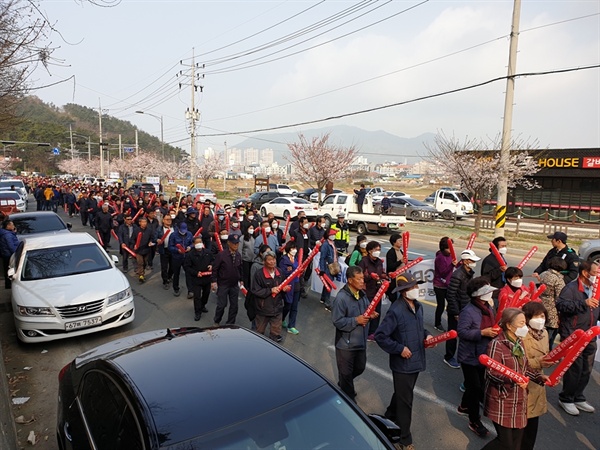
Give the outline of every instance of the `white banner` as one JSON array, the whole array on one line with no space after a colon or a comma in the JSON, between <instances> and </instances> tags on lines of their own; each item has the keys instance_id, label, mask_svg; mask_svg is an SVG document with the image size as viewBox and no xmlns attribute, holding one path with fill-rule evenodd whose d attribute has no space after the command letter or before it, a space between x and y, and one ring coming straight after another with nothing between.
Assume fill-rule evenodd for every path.
<instances>
[{"instance_id":1,"label":"white banner","mask_svg":"<svg viewBox=\"0 0 600 450\"><path fill-rule=\"evenodd\" d=\"M425 283L419 285L419 300L424 300L436 303L435 294L433 288L434 264L434 260L424 260L410 270L418 281L425 281ZM337 293L347 282L346 273L348 267L342 257L339 261L341 269L341 273L336 277L333 280L338 289L331 291L331 296L335 297ZM311 289L316 292L322 293L323 285L320 279L314 271L314 268L319 267L320 252L313 259L313 264L311 280ZM384 261L384 269L385 267L385 259Z\"/></svg>"}]
</instances>

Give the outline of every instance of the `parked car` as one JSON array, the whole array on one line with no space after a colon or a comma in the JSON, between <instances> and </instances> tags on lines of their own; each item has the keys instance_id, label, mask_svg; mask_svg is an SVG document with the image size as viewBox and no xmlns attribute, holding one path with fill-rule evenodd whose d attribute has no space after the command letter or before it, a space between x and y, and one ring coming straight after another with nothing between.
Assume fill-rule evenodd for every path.
<instances>
[{"instance_id":1,"label":"parked car","mask_svg":"<svg viewBox=\"0 0 600 450\"><path fill-rule=\"evenodd\" d=\"M25 185L23 181L19 179L2 179L0 182L0 191L5 189L9 190L13 187L20 195L23 200L27 205L28 201L28 196L27 191Z\"/></svg>"},{"instance_id":2,"label":"parked car","mask_svg":"<svg viewBox=\"0 0 600 450\"><path fill-rule=\"evenodd\" d=\"M156 190L155 186L151 183L141 182L135 182L130 186L127 188L130 189L138 190L144 193L144 194L148 193L149 194L156 194Z\"/></svg>"},{"instance_id":3,"label":"parked car","mask_svg":"<svg viewBox=\"0 0 600 450\"><path fill-rule=\"evenodd\" d=\"M5 200L14 200L16 206L17 212L26 212L27 206L25 202L17 191L5 190L0 190L0 201Z\"/></svg>"},{"instance_id":4,"label":"parked car","mask_svg":"<svg viewBox=\"0 0 600 450\"><path fill-rule=\"evenodd\" d=\"M288 185L282 184L269 184L269 190L278 192L282 196L293 196L297 194L297 190L291 189Z\"/></svg>"},{"instance_id":5,"label":"parked car","mask_svg":"<svg viewBox=\"0 0 600 450\"><path fill-rule=\"evenodd\" d=\"M390 214L399 215L404 215L407 219L416 220L435 220L439 215L438 211L430 205L424 203L409 197L393 197L389 199L392 205ZM373 203L374 207L377 212L381 212L381 201Z\"/></svg>"},{"instance_id":6,"label":"parked car","mask_svg":"<svg viewBox=\"0 0 600 450\"><path fill-rule=\"evenodd\" d=\"M600 239L595 239L591 240L584 240L581 244L579 250L579 255L582 260L586 260L595 261L600 265Z\"/></svg>"},{"instance_id":7,"label":"parked car","mask_svg":"<svg viewBox=\"0 0 600 450\"><path fill-rule=\"evenodd\" d=\"M247 198L243 199L246 203L251 201L258 210L263 204L268 202L280 196L279 192L271 191L262 191L260 192L256 192L252 194Z\"/></svg>"},{"instance_id":8,"label":"parked car","mask_svg":"<svg viewBox=\"0 0 600 450\"><path fill-rule=\"evenodd\" d=\"M18 236L45 233L55 234L56 233L67 233L71 231L72 224L64 222L59 215L51 211L34 211L30 212L25 212L11 217L11 219L14 223L16 230Z\"/></svg>"},{"instance_id":9,"label":"parked car","mask_svg":"<svg viewBox=\"0 0 600 450\"><path fill-rule=\"evenodd\" d=\"M310 196L310 201L313 202L318 202L318 191L314 191ZM331 193L332 194L338 194L344 192L338 189L333 189ZM325 190L321 190L321 200L323 200L326 196L327 195Z\"/></svg>"},{"instance_id":10,"label":"parked car","mask_svg":"<svg viewBox=\"0 0 600 450\"><path fill-rule=\"evenodd\" d=\"M369 196L373 197L374 195L383 194L384 190L383 188L379 187L374 187L370 188L366 188L366 195Z\"/></svg>"},{"instance_id":11,"label":"parked car","mask_svg":"<svg viewBox=\"0 0 600 450\"><path fill-rule=\"evenodd\" d=\"M314 188L308 188L304 190L297 193L296 196L303 199L310 200L310 197L312 193L318 192L318 189Z\"/></svg>"},{"instance_id":12,"label":"parked car","mask_svg":"<svg viewBox=\"0 0 600 450\"><path fill-rule=\"evenodd\" d=\"M18 212L16 201L13 199L6 199L4 200L0 200L0 211L7 215L7 216L12 214Z\"/></svg>"},{"instance_id":13,"label":"parked car","mask_svg":"<svg viewBox=\"0 0 600 450\"><path fill-rule=\"evenodd\" d=\"M378 415L367 415L333 383L295 355L261 335L241 327L231 325L219 328L188 328L166 329L124 337L87 351L65 366L59 373L57 436L59 447L64 450L113 449L324 449L394 449L392 442L397 442L400 430L392 422Z\"/></svg>"},{"instance_id":14,"label":"parked car","mask_svg":"<svg viewBox=\"0 0 600 450\"><path fill-rule=\"evenodd\" d=\"M191 195L194 200L198 199L198 201L204 202L208 200L216 204L217 202L217 197L215 193L211 189L205 188L191 188L187 194Z\"/></svg>"},{"instance_id":15,"label":"parked car","mask_svg":"<svg viewBox=\"0 0 600 450\"><path fill-rule=\"evenodd\" d=\"M393 197L410 197L410 195L400 191L386 191L388 195L388 197L392 198ZM376 202L381 201L384 196L384 193L377 193L372 196L373 201Z\"/></svg>"},{"instance_id":16,"label":"parked car","mask_svg":"<svg viewBox=\"0 0 600 450\"><path fill-rule=\"evenodd\" d=\"M134 320L134 304L132 292L127 278L115 265L117 256L110 258L98 242L85 232L27 237L21 242L10 260L8 274L12 281L11 295L14 320L18 339L27 343L34 343L79 336L127 324Z\"/></svg>"},{"instance_id":17,"label":"parked car","mask_svg":"<svg viewBox=\"0 0 600 450\"><path fill-rule=\"evenodd\" d=\"M317 207L308 201L297 197L278 197L262 205L260 209L260 213L262 217L266 217L269 213L273 213L277 217L287 219L288 216L296 217L299 211L304 211L307 217L312 218L316 218L317 214Z\"/></svg>"}]
</instances>

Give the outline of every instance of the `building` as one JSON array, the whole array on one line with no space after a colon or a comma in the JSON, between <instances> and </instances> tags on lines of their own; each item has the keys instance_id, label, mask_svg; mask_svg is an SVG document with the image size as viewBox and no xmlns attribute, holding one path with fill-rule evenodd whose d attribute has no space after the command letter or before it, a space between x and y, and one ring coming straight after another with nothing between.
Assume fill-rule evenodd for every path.
<instances>
[{"instance_id":1,"label":"building","mask_svg":"<svg viewBox=\"0 0 600 450\"><path fill-rule=\"evenodd\" d=\"M260 149L248 148L244 150L244 164L247 166L256 165L260 163L259 150Z\"/></svg>"},{"instance_id":2,"label":"building","mask_svg":"<svg viewBox=\"0 0 600 450\"><path fill-rule=\"evenodd\" d=\"M274 161L274 154L273 149L268 148L266 149L262 149L260 153L261 153L260 158L260 164L268 166L272 165Z\"/></svg>"}]
</instances>

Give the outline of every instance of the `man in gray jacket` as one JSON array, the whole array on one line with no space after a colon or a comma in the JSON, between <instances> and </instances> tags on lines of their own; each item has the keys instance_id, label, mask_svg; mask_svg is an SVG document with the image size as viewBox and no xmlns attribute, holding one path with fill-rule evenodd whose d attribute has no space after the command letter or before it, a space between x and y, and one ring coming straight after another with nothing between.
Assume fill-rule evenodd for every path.
<instances>
[{"instance_id":1,"label":"man in gray jacket","mask_svg":"<svg viewBox=\"0 0 600 450\"><path fill-rule=\"evenodd\" d=\"M357 266L351 266L346 270L347 284L342 288L333 302L332 321L336 328L335 341L336 360L339 374L339 386L354 402L357 395L354 386L354 379L364 372L366 365L367 325L370 320L378 317L379 313L373 312L368 318L363 315L369 305L369 301L364 290L365 286L364 275L361 268Z\"/></svg>"}]
</instances>

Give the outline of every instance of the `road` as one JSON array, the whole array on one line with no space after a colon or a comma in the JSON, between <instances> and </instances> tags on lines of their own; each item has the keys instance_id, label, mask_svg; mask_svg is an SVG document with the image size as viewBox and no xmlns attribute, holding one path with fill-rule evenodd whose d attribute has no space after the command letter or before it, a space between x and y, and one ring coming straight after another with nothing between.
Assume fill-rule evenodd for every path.
<instances>
[{"instance_id":1,"label":"road","mask_svg":"<svg viewBox=\"0 0 600 450\"><path fill-rule=\"evenodd\" d=\"M144 285L139 285L132 275L130 281L135 294L136 317L133 323L124 327L78 338L43 344L25 345L17 343L11 313L6 309L10 301L9 292L0 290L0 332L7 371L9 375L11 394L16 397L31 397L23 406L13 406L14 417L23 415L26 420L36 418L31 424L17 425L18 435L25 448L27 435L33 430L41 442L37 447L52 450L57 449L55 434L57 379L60 369L80 353L110 340L141 332L169 327L192 326L211 326L216 300L212 294L208 306L210 311L198 322L193 321L192 301L183 296L176 298L171 292L162 289L159 271L155 268ZM481 439L468 429L468 419L455 413L462 394L458 389L462 379L462 371L448 368L442 361L443 345L428 351L427 371L420 375L417 385L413 416L413 434L416 447L422 449L480 449L489 439ZM337 381L333 344L334 332L330 317L318 300L318 294L312 292L308 298L301 300L297 327L301 334L295 336L286 334L282 345L301 357L333 381ZM566 448L589 449L600 448L600 413L570 417L557 408L558 389L548 388L549 412L541 418L538 439L538 448ZM388 356L374 343L369 343L368 366L364 374L357 379L358 404L365 412L384 413L392 392L392 377L388 365ZM437 249L437 239L425 237L422 241L415 236L411 238L411 259L417 256L432 257ZM586 392L587 397L600 409L600 374L596 368ZM434 304L425 303L425 324L432 331ZM524 252L510 249L509 262L515 265L522 257ZM237 323L242 326L250 326L242 306ZM77 218L73 220L73 231L90 231L83 228ZM387 242L385 237L373 236L377 241ZM491 422L484 418L485 425L492 431ZM167 379L164 388L169 389Z\"/></svg>"}]
</instances>

